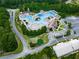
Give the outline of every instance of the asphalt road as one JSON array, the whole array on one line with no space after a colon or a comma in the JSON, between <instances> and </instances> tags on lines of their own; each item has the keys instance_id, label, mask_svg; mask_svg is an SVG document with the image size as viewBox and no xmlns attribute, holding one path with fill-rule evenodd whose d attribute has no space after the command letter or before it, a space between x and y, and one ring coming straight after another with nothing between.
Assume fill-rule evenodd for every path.
<instances>
[{"instance_id":1,"label":"asphalt road","mask_svg":"<svg viewBox=\"0 0 79 59\"><path fill-rule=\"evenodd\" d=\"M23 51L21 53L17 54L13 54L1 57L0 58L1 59L15 59L19 57L21 57L26 53L28 54L26 54L27 56L30 52L31 51L27 48L27 44L26 41L22 35L20 34L15 25L15 17L16 9L12 10L10 10L12 9L8 10L10 15L10 23L12 27L13 32L16 34L21 41L23 45Z\"/></svg>"},{"instance_id":2,"label":"asphalt road","mask_svg":"<svg viewBox=\"0 0 79 59\"><path fill-rule=\"evenodd\" d=\"M5 56L0 57L0 59L14 59L19 58L25 56L29 54L38 53L39 52L47 46L53 45L54 44L59 42L57 40L54 36L55 32L53 35L50 31L48 34L48 36L49 42L47 44L37 47L34 49L30 50L28 47L25 39L20 33L17 29L15 25L15 17L16 9L9 9L8 12L9 10L10 17L10 21L12 28L13 31L21 41L23 45L23 51L17 54L13 54ZM72 30L75 28L76 30L74 31L78 31L76 28L78 27L74 27ZM73 37L68 37L66 38L71 39ZM76 34L75 36L79 36L79 34ZM77 23L79 22L77 21L76 21ZM74 37L74 34L72 36ZM70 17L70 19L71 19L71 18ZM74 22L73 21L73 23L74 23ZM62 31L61 30L61 32L62 32Z\"/></svg>"},{"instance_id":3,"label":"asphalt road","mask_svg":"<svg viewBox=\"0 0 79 59\"><path fill-rule=\"evenodd\" d=\"M50 46L52 43L53 41L53 45L54 44L53 40L52 40L46 44L35 48L31 50L28 48L26 41L22 35L20 34L15 25L15 17L16 9L12 10L14 9L10 9L9 11L8 9L10 16L10 21L12 28L13 31L18 37L21 41L23 45L23 51L22 52L17 54L13 54L5 56L0 57L0 59L14 59L22 57L27 55L30 54L38 53L39 52L47 46ZM53 37L52 36L52 38L53 38ZM55 38L54 37L54 39L55 39Z\"/></svg>"}]
</instances>

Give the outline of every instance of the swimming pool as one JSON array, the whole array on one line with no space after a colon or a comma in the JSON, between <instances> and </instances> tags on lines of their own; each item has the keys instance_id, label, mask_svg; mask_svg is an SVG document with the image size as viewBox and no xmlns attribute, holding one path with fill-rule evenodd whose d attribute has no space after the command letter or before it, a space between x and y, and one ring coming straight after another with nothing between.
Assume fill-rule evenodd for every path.
<instances>
[{"instance_id":1,"label":"swimming pool","mask_svg":"<svg viewBox=\"0 0 79 59\"><path fill-rule=\"evenodd\" d=\"M37 27L43 26L47 26L49 22L49 20L53 19L52 20L54 19L52 18L59 16L56 11L52 10L49 11L44 12L40 12L33 15L28 15L24 13L24 16L23 14L19 16L20 18L20 20L24 20L30 24L28 25L32 24L36 25L34 24L38 24L41 25ZM34 29L34 26L33 27Z\"/></svg>"},{"instance_id":2,"label":"swimming pool","mask_svg":"<svg viewBox=\"0 0 79 59\"><path fill-rule=\"evenodd\" d=\"M41 12L34 15L25 15L27 14L23 15L20 15L20 19L23 20L27 20L25 21L29 20L30 22L41 22L45 21L46 18L51 17L56 17L57 16L57 12L53 10L49 10L51 11L48 11L44 13ZM40 17L38 18L41 20L35 21L36 17Z\"/></svg>"}]
</instances>

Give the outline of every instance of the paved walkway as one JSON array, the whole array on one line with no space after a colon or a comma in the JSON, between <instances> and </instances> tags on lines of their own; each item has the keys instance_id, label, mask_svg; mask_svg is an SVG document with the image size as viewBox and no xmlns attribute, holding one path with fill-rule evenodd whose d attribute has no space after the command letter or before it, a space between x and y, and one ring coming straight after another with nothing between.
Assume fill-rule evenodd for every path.
<instances>
[{"instance_id":1,"label":"paved walkway","mask_svg":"<svg viewBox=\"0 0 79 59\"><path fill-rule=\"evenodd\" d=\"M39 47L37 47L34 49L30 50L27 45L25 38L20 34L15 25L15 17L16 9L13 10L11 9L8 10L10 14L10 21L12 28L13 31L18 37L21 41L23 45L23 51L17 54L13 54L5 56L0 57L0 59L14 59L19 58L25 56L29 54L31 54L39 52L47 46L49 46L55 44L59 42L58 39L57 39L54 37L56 34L52 32L49 32L48 35L49 42L46 44ZM73 34L68 37L64 37L70 39L73 37L75 37L79 36L79 33L75 34ZM62 31L60 32L56 32L59 33L63 33L64 35L64 32ZM78 31L77 28L76 31ZM71 17L70 19L72 19ZM75 28L75 27L74 26L74 28ZM67 29L67 28L66 27L66 29ZM72 30L73 30L73 29L72 28ZM62 36L62 38L63 38L63 37Z\"/></svg>"}]
</instances>

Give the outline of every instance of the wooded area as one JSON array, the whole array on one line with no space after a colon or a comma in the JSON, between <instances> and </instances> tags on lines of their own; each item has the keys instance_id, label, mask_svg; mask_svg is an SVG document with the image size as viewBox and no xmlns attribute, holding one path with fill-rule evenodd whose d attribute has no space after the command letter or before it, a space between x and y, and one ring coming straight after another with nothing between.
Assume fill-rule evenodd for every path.
<instances>
[{"instance_id":1,"label":"wooded area","mask_svg":"<svg viewBox=\"0 0 79 59\"><path fill-rule=\"evenodd\" d=\"M40 35L44 33L46 33L47 29L46 26L44 26L41 28L37 30L29 30L25 27L26 26L22 24L22 27L21 27L23 34L29 36L30 37L34 37Z\"/></svg>"},{"instance_id":2,"label":"wooded area","mask_svg":"<svg viewBox=\"0 0 79 59\"><path fill-rule=\"evenodd\" d=\"M49 3L51 4L54 3L52 4L57 3L61 3L67 0L0 0L0 5L3 6L7 7L14 8L18 7L25 3L30 3L34 2L35 4L35 2L42 3ZM7 4L8 4L8 5L7 6Z\"/></svg>"},{"instance_id":3,"label":"wooded area","mask_svg":"<svg viewBox=\"0 0 79 59\"><path fill-rule=\"evenodd\" d=\"M21 12L22 11L26 11L28 7L30 10L30 11L37 12L39 12L41 10L46 10L44 11L50 10L54 10L58 12L61 17L65 17L69 15L79 16L77 15L79 15L78 11L79 13L79 5L75 4L70 4L60 3L56 4L58 3L55 4L43 3L25 3L25 5L24 3L22 7L20 7Z\"/></svg>"},{"instance_id":4,"label":"wooded area","mask_svg":"<svg viewBox=\"0 0 79 59\"><path fill-rule=\"evenodd\" d=\"M8 52L13 51L17 48L17 42L14 34L11 29L11 27L9 21L9 15L5 8L1 7L0 8L0 51Z\"/></svg>"}]
</instances>

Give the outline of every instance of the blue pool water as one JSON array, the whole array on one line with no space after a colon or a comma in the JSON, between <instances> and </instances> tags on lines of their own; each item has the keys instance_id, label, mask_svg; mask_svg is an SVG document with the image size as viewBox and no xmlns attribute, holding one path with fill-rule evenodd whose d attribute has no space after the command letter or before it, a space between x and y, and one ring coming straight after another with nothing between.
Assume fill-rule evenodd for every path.
<instances>
[{"instance_id":1,"label":"blue pool water","mask_svg":"<svg viewBox=\"0 0 79 59\"><path fill-rule=\"evenodd\" d=\"M49 11L45 13L41 13L41 12L36 14L32 16L33 15L25 16L24 15L24 19L26 19L27 21L27 19L32 22L35 23L44 23L45 19L48 17L53 17L57 15L56 11L52 10L53 11ZM34 21L36 20L32 17L35 16L39 17L39 20L38 21Z\"/></svg>"}]
</instances>

